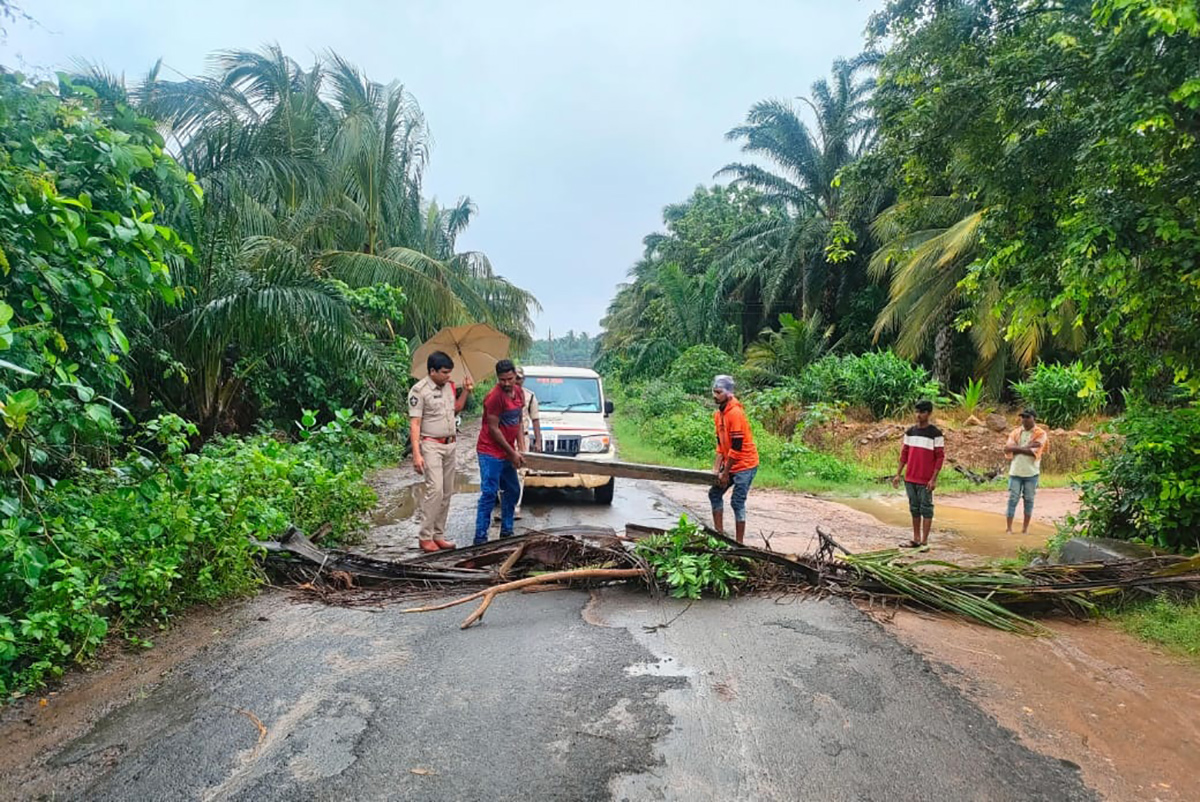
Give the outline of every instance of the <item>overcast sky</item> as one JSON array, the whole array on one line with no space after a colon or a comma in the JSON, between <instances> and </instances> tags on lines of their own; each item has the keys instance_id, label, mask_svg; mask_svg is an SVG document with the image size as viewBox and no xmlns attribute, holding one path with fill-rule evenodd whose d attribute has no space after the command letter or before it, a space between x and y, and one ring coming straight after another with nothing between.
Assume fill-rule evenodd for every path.
<instances>
[{"instance_id":1,"label":"overcast sky","mask_svg":"<svg viewBox=\"0 0 1200 802\"><path fill-rule=\"evenodd\" d=\"M428 117L435 141L426 193L448 202L465 193L477 203L480 213L459 246L487 252L497 272L534 292L545 308L537 320L539 335L570 330L595 332L617 285L640 254L642 237L661 228L661 207L684 198L740 154L723 136L757 99L805 95L814 80L827 74L833 58L859 53L866 18L883 0L681 0L517 2L513 0L394 0L382 2L288 0L189 0L29 0L21 3L38 24L12 23L0 63L53 70L83 57L135 79L163 56L168 78L201 73L211 51L276 43L306 67L324 49L334 49L383 83L397 78L414 94Z\"/></svg>"}]
</instances>

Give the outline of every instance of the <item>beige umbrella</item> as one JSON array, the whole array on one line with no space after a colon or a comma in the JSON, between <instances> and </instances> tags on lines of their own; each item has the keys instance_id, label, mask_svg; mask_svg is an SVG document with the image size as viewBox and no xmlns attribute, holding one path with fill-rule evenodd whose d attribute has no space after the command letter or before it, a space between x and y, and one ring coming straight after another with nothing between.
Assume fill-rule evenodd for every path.
<instances>
[{"instance_id":1,"label":"beige umbrella","mask_svg":"<svg viewBox=\"0 0 1200 802\"><path fill-rule=\"evenodd\" d=\"M494 372L496 362L507 357L509 352L509 337L486 324L478 323L443 329L420 346L414 353L411 374L415 378L422 378L428 375L427 362L428 356L435 351L443 351L453 359L455 364L450 379L458 386L462 386L467 375L476 381Z\"/></svg>"}]
</instances>

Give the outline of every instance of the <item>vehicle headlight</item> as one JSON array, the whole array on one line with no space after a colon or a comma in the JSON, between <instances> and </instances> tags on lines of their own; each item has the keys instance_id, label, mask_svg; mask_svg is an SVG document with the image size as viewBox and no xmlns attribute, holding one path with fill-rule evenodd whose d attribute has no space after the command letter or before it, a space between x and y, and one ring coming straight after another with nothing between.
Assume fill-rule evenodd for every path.
<instances>
[{"instance_id":1,"label":"vehicle headlight","mask_svg":"<svg viewBox=\"0 0 1200 802\"><path fill-rule=\"evenodd\" d=\"M582 453L603 453L609 450L610 444L610 438L606 436L597 436L593 437L587 437L583 438L580 448Z\"/></svg>"}]
</instances>

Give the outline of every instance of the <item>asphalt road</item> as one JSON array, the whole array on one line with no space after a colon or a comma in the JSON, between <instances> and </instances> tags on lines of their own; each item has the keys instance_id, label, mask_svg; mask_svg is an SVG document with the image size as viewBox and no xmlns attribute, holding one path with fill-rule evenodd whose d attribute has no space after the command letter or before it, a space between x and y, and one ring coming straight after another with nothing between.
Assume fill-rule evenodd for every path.
<instances>
[{"instance_id":1,"label":"asphalt road","mask_svg":"<svg viewBox=\"0 0 1200 802\"><path fill-rule=\"evenodd\" d=\"M300 603L284 592L270 592L244 605L202 654L180 665L152 691L107 715L48 760L56 798L96 800L893 800L1092 800L1073 767L1030 751L935 676L923 660L891 638L881 627L844 602L757 597L686 604L616 587L596 593L566 592L500 597L481 626L460 632L464 607L422 615L401 615L401 605L350 609ZM668 520L676 514L650 484L623 482L612 510L561 497L528 503L526 526ZM469 517L471 497L462 497L452 520Z\"/></svg>"}]
</instances>

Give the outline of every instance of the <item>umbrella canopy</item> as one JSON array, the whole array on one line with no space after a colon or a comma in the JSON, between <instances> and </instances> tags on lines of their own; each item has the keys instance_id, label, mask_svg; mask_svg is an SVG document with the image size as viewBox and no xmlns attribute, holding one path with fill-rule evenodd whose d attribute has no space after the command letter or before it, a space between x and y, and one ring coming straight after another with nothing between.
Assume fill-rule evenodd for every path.
<instances>
[{"instance_id":1,"label":"umbrella canopy","mask_svg":"<svg viewBox=\"0 0 1200 802\"><path fill-rule=\"evenodd\" d=\"M478 323L443 329L420 346L414 353L411 374L415 378L423 378L428 374L427 363L428 356L435 351L443 351L453 359L455 364L450 380L461 387L467 374L475 381L494 372L496 362L507 357L509 352L509 337L486 324Z\"/></svg>"}]
</instances>

